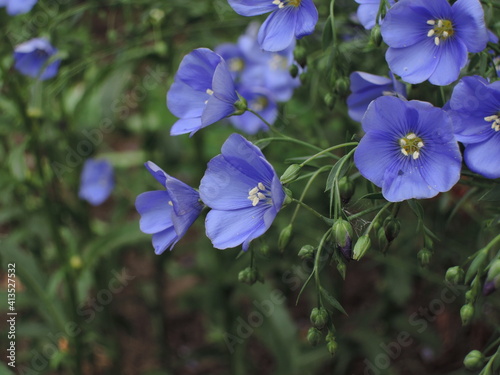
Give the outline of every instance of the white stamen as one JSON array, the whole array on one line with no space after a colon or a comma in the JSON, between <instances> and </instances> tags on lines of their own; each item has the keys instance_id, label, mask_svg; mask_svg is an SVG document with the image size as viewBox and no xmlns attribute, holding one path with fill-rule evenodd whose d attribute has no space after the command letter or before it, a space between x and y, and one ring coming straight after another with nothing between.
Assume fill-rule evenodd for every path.
<instances>
[{"instance_id":1,"label":"white stamen","mask_svg":"<svg viewBox=\"0 0 500 375\"><path fill-rule=\"evenodd\" d=\"M249 195L254 195L259 191L259 187L255 187L249 191Z\"/></svg>"},{"instance_id":2,"label":"white stamen","mask_svg":"<svg viewBox=\"0 0 500 375\"><path fill-rule=\"evenodd\" d=\"M264 191L266 190L264 185L262 184L264 183L259 182L257 186L259 190Z\"/></svg>"},{"instance_id":3,"label":"white stamen","mask_svg":"<svg viewBox=\"0 0 500 375\"><path fill-rule=\"evenodd\" d=\"M443 21L442 20L438 20L437 26L440 28L444 27L443 26Z\"/></svg>"},{"instance_id":4,"label":"white stamen","mask_svg":"<svg viewBox=\"0 0 500 375\"><path fill-rule=\"evenodd\" d=\"M420 156L420 153L417 151L413 151L415 152L412 154L412 158L415 160L419 158L418 157Z\"/></svg>"},{"instance_id":5,"label":"white stamen","mask_svg":"<svg viewBox=\"0 0 500 375\"><path fill-rule=\"evenodd\" d=\"M404 146L408 143L403 139L400 139L399 142L400 146Z\"/></svg>"},{"instance_id":6,"label":"white stamen","mask_svg":"<svg viewBox=\"0 0 500 375\"><path fill-rule=\"evenodd\" d=\"M265 195L263 193L259 192L258 194L257 192L257 197L260 199L265 199Z\"/></svg>"},{"instance_id":7,"label":"white stamen","mask_svg":"<svg viewBox=\"0 0 500 375\"><path fill-rule=\"evenodd\" d=\"M498 115L491 115L493 116L484 117L484 120L488 122L495 121L499 118Z\"/></svg>"},{"instance_id":8,"label":"white stamen","mask_svg":"<svg viewBox=\"0 0 500 375\"><path fill-rule=\"evenodd\" d=\"M208 88L207 87L206 92L207 94L212 95L213 95L214 91L213 93L213 90L212 90Z\"/></svg>"},{"instance_id":9,"label":"white stamen","mask_svg":"<svg viewBox=\"0 0 500 375\"><path fill-rule=\"evenodd\" d=\"M256 206L259 202L260 201L258 197L256 196L255 195L252 201L252 206Z\"/></svg>"},{"instance_id":10,"label":"white stamen","mask_svg":"<svg viewBox=\"0 0 500 375\"><path fill-rule=\"evenodd\" d=\"M409 139L415 139L416 137L417 136L413 133L409 133L411 134L408 134L406 138Z\"/></svg>"},{"instance_id":11,"label":"white stamen","mask_svg":"<svg viewBox=\"0 0 500 375\"><path fill-rule=\"evenodd\" d=\"M435 33L434 29L431 29L427 34L428 37L430 37L434 35Z\"/></svg>"},{"instance_id":12,"label":"white stamen","mask_svg":"<svg viewBox=\"0 0 500 375\"><path fill-rule=\"evenodd\" d=\"M278 5L282 2L279 0L274 0L272 3L273 4Z\"/></svg>"},{"instance_id":13,"label":"white stamen","mask_svg":"<svg viewBox=\"0 0 500 375\"><path fill-rule=\"evenodd\" d=\"M408 156L408 152L403 148L401 148L401 153L402 151L403 155Z\"/></svg>"},{"instance_id":14,"label":"white stamen","mask_svg":"<svg viewBox=\"0 0 500 375\"><path fill-rule=\"evenodd\" d=\"M438 46L439 46L440 42L439 36L438 38L437 35L434 39L435 45Z\"/></svg>"},{"instance_id":15,"label":"white stamen","mask_svg":"<svg viewBox=\"0 0 500 375\"><path fill-rule=\"evenodd\" d=\"M424 143L422 142L418 142L417 145L420 149L421 148L424 146Z\"/></svg>"},{"instance_id":16,"label":"white stamen","mask_svg":"<svg viewBox=\"0 0 500 375\"><path fill-rule=\"evenodd\" d=\"M168 204L171 206L173 206L173 202L172 201L168 201Z\"/></svg>"},{"instance_id":17,"label":"white stamen","mask_svg":"<svg viewBox=\"0 0 500 375\"><path fill-rule=\"evenodd\" d=\"M446 38L450 35L449 34L447 31L443 31L442 35L445 39Z\"/></svg>"},{"instance_id":18,"label":"white stamen","mask_svg":"<svg viewBox=\"0 0 500 375\"><path fill-rule=\"evenodd\" d=\"M435 20L428 20L427 23L429 25L435 25L436 21L435 23Z\"/></svg>"}]
</instances>

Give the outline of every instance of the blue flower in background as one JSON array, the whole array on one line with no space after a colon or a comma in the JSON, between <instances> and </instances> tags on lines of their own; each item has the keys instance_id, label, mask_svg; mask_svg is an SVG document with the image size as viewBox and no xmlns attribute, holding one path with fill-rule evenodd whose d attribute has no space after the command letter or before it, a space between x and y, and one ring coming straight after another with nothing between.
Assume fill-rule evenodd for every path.
<instances>
[{"instance_id":1,"label":"blue flower in background","mask_svg":"<svg viewBox=\"0 0 500 375\"><path fill-rule=\"evenodd\" d=\"M168 247L171 251L173 246L182 238L188 229L199 216L203 207L199 199L199 195L197 191L189 186L165 173L162 169L149 160L145 165L151 175L167 190L151 191L140 194L137 198L135 204L137 210L141 216L140 223L140 227L141 231L148 234L152 234L152 241L156 254L162 254Z\"/></svg>"},{"instance_id":2,"label":"blue flower in background","mask_svg":"<svg viewBox=\"0 0 500 375\"><path fill-rule=\"evenodd\" d=\"M445 0L401 0L390 8L381 26L382 37L390 47L386 54L386 59L391 70L407 82L416 84L427 80L436 85L447 85L458 79L460 71L467 63L468 52L481 52L486 46L488 35L485 25L483 8L478 0L458 0L452 6Z\"/></svg>"},{"instance_id":3,"label":"blue flower in background","mask_svg":"<svg viewBox=\"0 0 500 375\"><path fill-rule=\"evenodd\" d=\"M0 0L0 7L6 7L7 13L12 16L14 15L23 14L29 12L37 2L39 0Z\"/></svg>"},{"instance_id":4,"label":"blue flower in background","mask_svg":"<svg viewBox=\"0 0 500 375\"><path fill-rule=\"evenodd\" d=\"M465 144L464 161L471 171L489 178L500 178L500 81L489 83L484 78L476 76L462 78L454 89L450 100L447 105L453 124L456 139Z\"/></svg>"},{"instance_id":5,"label":"blue flower in background","mask_svg":"<svg viewBox=\"0 0 500 375\"><path fill-rule=\"evenodd\" d=\"M285 50L293 42L295 38L299 39L312 33L318 20L318 12L312 0L228 0L231 7L239 14L245 16L254 16L272 12L260 28L258 35L258 41L262 49L273 52Z\"/></svg>"},{"instance_id":6,"label":"blue flower in background","mask_svg":"<svg viewBox=\"0 0 500 375\"><path fill-rule=\"evenodd\" d=\"M251 241L265 233L271 225L284 202L285 194L279 178L273 168L266 160L260 149L238 134L232 134L222 146L221 154L213 158L208 164L208 168L201 182L200 189L200 197L206 205L212 208L206 216L206 232L215 248L222 249L231 248L243 244L243 250L247 250Z\"/></svg>"},{"instance_id":7,"label":"blue flower in background","mask_svg":"<svg viewBox=\"0 0 500 375\"><path fill-rule=\"evenodd\" d=\"M57 74L61 60L59 59L47 64L50 58L57 53L57 49L52 46L46 39L40 38L34 38L15 47L14 53L15 67L18 71L25 75L42 80L50 79Z\"/></svg>"},{"instance_id":8,"label":"blue flower in background","mask_svg":"<svg viewBox=\"0 0 500 375\"><path fill-rule=\"evenodd\" d=\"M192 135L200 129L216 122L236 112L235 103L239 101L231 74L224 60L217 53L205 48L201 48L193 51L184 57L171 87L167 94L167 105L172 114L180 118L171 128L170 135L177 135L189 133Z\"/></svg>"},{"instance_id":9,"label":"blue flower in background","mask_svg":"<svg viewBox=\"0 0 500 375\"><path fill-rule=\"evenodd\" d=\"M406 89L405 85L395 79L393 74L389 72L390 78L357 71L350 74L350 85L351 93L347 99L348 111L349 116L354 120L360 122L368 107L371 101L383 95L391 95L406 98Z\"/></svg>"},{"instance_id":10,"label":"blue flower in background","mask_svg":"<svg viewBox=\"0 0 500 375\"><path fill-rule=\"evenodd\" d=\"M107 160L101 159L86 159L82 172L80 182L79 197L87 201L91 204L95 206L102 204L110 195L114 188L115 184L113 167Z\"/></svg>"},{"instance_id":11,"label":"blue flower in background","mask_svg":"<svg viewBox=\"0 0 500 375\"><path fill-rule=\"evenodd\" d=\"M269 124L273 124L278 115L277 103L273 99L272 93L264 88L254 87L249 88L242 86L238 87L238 91L247 101L248 108L253 110L265 119ZM229 118L230 123L236 128L248 134L253 135L260 131L268 131L269 129L265 123L252 113L246 112L239 116L233 116Z\"/></svg>"},{"instance_id":12,"label":"blue flower in background","mask_svg":"<svg viewBox=\"0 0 500 375\"><path fill-rule=\"evenodd\" d=\"M430 198L453 187L459 181L461 165L461 156L457 142L454 137L451 121L446 112L427 103L418 101L407 101L391 96L384 96L372 101L362 121L362 126L366 134L361 140L354 154L354 161L361 174L376 185L382 188L382 194L389 201L395 202L415 198Z\"/></svg>"},{"instance_id":13,"label":"blue flower in background","mask_svg":"<svg viewBox=\"0 0 500 375\"><path fill-rule=\"evenodd\" d=\"M357 12L357 16L360 22L366 30L372 29L375 25L378 12L380 5L380 0L354 0L359 4ZM395 0L389 0L389 5L391 6L395 4Z\"/></svg>"}]
</instances>

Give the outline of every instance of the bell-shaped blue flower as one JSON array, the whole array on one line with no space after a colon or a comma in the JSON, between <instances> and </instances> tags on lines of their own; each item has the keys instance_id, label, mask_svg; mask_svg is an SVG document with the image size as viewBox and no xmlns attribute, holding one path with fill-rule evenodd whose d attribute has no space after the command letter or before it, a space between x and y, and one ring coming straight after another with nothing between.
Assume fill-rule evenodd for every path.
<instances>
[{"instance_id":1,"label":"bell-shaped blue flower","mask_svg":"<svg viewBox=\"0 0 500 375\"><path fill-rule=\"evenodd\" d=\"M285 50L295 40L312 33L318 20L318 12L312 0L227 0L232 8L239 14L245 16L254 16L272 12L260 28L258 35L258 41L262 49L273 52Z\"/></svg>"},{"instance_id":2,"label":"bell-shaped blue flower","mask_svg":"<svg viewBox=\"0 0 500 375\"><path fill-rule=\"evenodd\" d=\"M447 85L458 79L460 71L467 63L468 52L480 52L486 47L488 36L484 18L484 12L479 0L458 0L452 5L446 0L401 0L390 8L381 26L381 32L384 40L390 47L386 54L386 59L392 72L400 76L404 81L415 84L427 80L434 85Z\"/></svg>"},{"instance_id":3,"label":"bell-shaped blue flower","mask_svg":"<svg viewBox=\"0 0 500 375\"><path fill-rule=\"evenodd\" d=\"M265 233L271 225L284 202L285 194L279 178L273 168L266 160L260 149L238 134L232 134L222 146L221 153L210 161L200 186L200 196L203 202L211 208L206 218L206 233L212 242L214 247L220 249L232 248L242 244L243 250L247 250L251 241Z\"/></svg>"},{"instance_id":4,"label":"bell-shaped blue flower","mask_svg":"<svg viewBox=\"0 0 500 375\"><path fill-rule=\"evenodd\" d=\"M92 205L96 206L102 204L111 194L115 185L114 173L113 168L110 162L104 159L87 159L84 164L81 175L79 193L79 197L87 201Z\"/></svg>"},{"instance_id":5,"label":"bell-shaped blue flower","mask_svg":"<svg viewBox=\"0 0 500 375\"><path fill-rule=\"evenodd\" d=\"M350 74L350 85L351 93L347 99L348 111L349 116L354 120L360 122L368 107L371 101L383 95L391 95L406 98L406 89L405 85L395 79L394 75L390 72L390 78L357 71Z\"/></svg>"},{"instance_id":6,"label":"bell-shaped blue flower","mask_svg":"<svg viewBox=\"0 0 500 375\"><path fill-rule=\"evenodd\" d=\"M382 188L382 194L389 201L396 202L414 198L430 198L449 190L457 183L460 177L461 156L457 142L454 137L451 121L446 112L439 108L435 108L429 103L417 101L408 101L392 96L384 96L375 100L370 104L362 122L363 129L366 133L359 143L354 155L354 161L361 174L376 185Z\"/></svg>"},{"instance_id":7,"label":"bell-shaped blue flower","mask_svg":"<svg viewBox=\"0 0 500 375\"><path fill-rule=\"evenodd\" d=\"M379 10L381 0L355 0L359 5L357 11L357 16L359 21L363 26L367 30L371 29L375 26L376 22L377 15ZM395 4L395 0L389 0L389 5L391 6Z\"/></svg>"},{"instance_id":8,"label":"bell-shaped blue flower","mask_svg":"<svg viewBox=\"0 0 500 375\"><path fill-rule=\"evenodd\" d=\"M12 16L26 13L30 11L37 2L39 0L0 0L0 7L6 7L7 13Z\"/></svg>"},{"instance_id":9,"label":"bell-shaped blue flower","mask_svg":"<svg viewBox=\"0 0 500 375\"><path fill-rule=\"evenodd\" d=\"M200 214L203 207L199 199L199 195L197 191L184 183L170 176L152 162L148 161L145 165L148 170L152 175L167 190L151 191L140 194L137 198L135 204L137 210L141 216L140 223L140 227L141 231L148 234L152 234L152 242L156 254L162 254L168 247L171 251L173 246L181 239L189 228Z\"/></svg>"},{"instance_id":10,"label":"bell-shaped blue flower","mask_svg":"<svg viewBox=\"0 0 500 375\"><path fill-rule=\"evenodd\" d=\"M480 76L463 77L454 89L450 100L447 105L452 121L456 139L465 144L464 161L471 171L478 173L488 178L500 178L500 81L490 83Z\"/></svg>"},{"instance_id":11,"label":"bell-shaped blue flower","mask_svg":"<svg viewBox=\"0 0 500 375\"><path fill-rule=\"evenodd\" d=\"M58 59L48 64L50 58L57 53L57 49L52 46L45 38L34 38L15 47L14 54L15 68L24 75L42 80L46 80L52 78L57 74L61 60Z\"/></svg>"},{"instance_id":12,"label":"bell-shaped blue flower","mask_svg":"<svg viewBox=\"0 0 500 375\"><path fill-rule=\"evenodd\" d=\"M201 48L193 51L184 57L171 87L167 94L167 105L172 114L180 118L171 128L170 135L177 135L189 133L192 135L200 129L216 122L236 112L235 104L239 100L231 74L223 58L211 50L205 48Z\"/></svg>"}]
</instances>

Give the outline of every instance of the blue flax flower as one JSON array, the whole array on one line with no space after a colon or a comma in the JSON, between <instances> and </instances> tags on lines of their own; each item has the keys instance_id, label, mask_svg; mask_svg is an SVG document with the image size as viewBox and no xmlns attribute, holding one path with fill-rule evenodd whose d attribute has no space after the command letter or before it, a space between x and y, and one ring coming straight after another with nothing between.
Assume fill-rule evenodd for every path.
<instances>
[{"instance_id":1,"label":"blue flax flower","mask_svg":"<svg viewBox=\"0 0 500 375\"><path fill-rule=\"evenodd\" d=\"M200 196L204 203L211 208L206 218L206 233L212 242L215 248L222 249L231 248L243 244L243 250L247 250L251 241L265 233L271 225L284 202L285 194L278 176L271 165L266 160L260 149L238 134L232 134L222 146L221 153L210 161L200 186Z\"/></svg>"},{"instance_id":2,"label":"blue flax flower","mask_svg":"<svg viewBox=\"0 0 500 375\"><path fill-rule=\"evenodd\" d=\"M201 48L193 51L184 57L170 89L167 94L167 105L172 114L180 118L171 128L171 135L176 135L189 133L193 134L200 129L216 122L236 112L235 104L239 100L231 74L225 62L220 55L206 48Z\"/></svg>"},{"instance_id":3,"label":"blue flax flower","mask_svg":"<svg viewBox=\"0 0 500 375\"><path fill-rule=\"evenodd\" d=\"M378 12L380 5L380 0L354 0L359 4L357 12L357 16L360 22L366 30L372 29L375 25ZM389 5L392 6L395 2L395 0L389 0Z\"/></svg>"},{"instance_id":4,"label":"blue flax flower","mask_svg":"<svg viewBox=\"0 0 500 375\"><path fill-rule=\"evenodd\" d=\"M254 16L272 12L260 28L258 35L258 41L262 49L273 52L285 50L293 42L295 38L299 39L312 33L318 20L318 12L312 0L227 0L232 8L239 14L245 16Z\"/></svg>"},{"instance_id":5,"label":"blue flax flower","mask_svg":"<svg viewBox=\"0 0 500 375\"><path fill-rule=\"evenodd\" d=\"M23 14L29 12L37 2L37 0L0 0L0 7L6 7L7 13L12 16L14 15Z\"/></svg>"},{"instance_id":6,"label":"blue flax flower","mask_svg":"<svg viewBox=\"0 0 500 375\"><path fill-rule=\"evenodd\" d=\"M390 8L381 26L382 37L390 47L386 54L386 59L392 71L406 81L415 84L427 80L436 85L447 85L458 79L460 71L467 63L468 52L480 52L486 47L488 36L485 24L483 8L478 0L458 0L451 6L447 0L401 0Z\"/></svg>"},{"instance_id":7,"label":"blue flax flower","mask_svg":"<svg viewBox=\"0 0 500 375\"><path fill-rule=\"evenodd\" d=\"M376 185L382 188L382 194L389 201L395 202L415 198L432 198L440 192L448 191L460 179L461 157L458 145L454 137L451 121L446 112L427 103L418 101L408 101L392 96L384 96L372 101L362 121L362 127L366 133L355 150L354 161L361 174Z\"/></svg>"},{"instance_id":8,"label":"blue flax flower","mask_svg":"<svg viewBox=\"0 0 500 375\"><path fill-rule=\"evenodd\" d=\"M91 204L95 206L102 204L110 195L114 188L115 184L113 167L107 160L101 159L87 159L84 164L81 176L80 182L79 197L87 201Z\"/></svg>"},{"instance_id":9,"label":"blue flax flower","mask_svg":"<svg viewBox=\"0 0 500 375\"><path fill-rule=\"evenodd\" d=\"M170 176L152 162L148 161L145 165L151 175L167 190L151 191L140 194L137 198L135 204L137 210L141 216L140 223L140 227L141 231L148 234L152 234L152 242L156 254L161 254L168 248L172 249L175 244L182 238L188 229L200 214L203 206L199 200L199 195L197 191L184 183Z\"/></svg>"},{"instance_id":10,"label":"blue flax flower","mask_svg":"<svg viewBox=\"0 0 500 375\"><path fill-rule=\"evenodd\" d=\"M351 93L347 99L348 111L349 116L354 120L360 122L371 101L383 95L388 95L399 96L405 98L406 96L406 89L405 85L395 79L393 74L389 72L390 78L357 71L350 74L350 85Z\"/></svg>"},{"instance_id":11,"label":"blue flax flower","mask_svg":"<svg viewBox=\"0 0 500 375\"><path fill-rule=\"evenodd\" d=\"M52 46L45 38L34 38L15 47L14 53L15 67L18 71L25 75L42 80L50 79L57 74L61 60L59 59L47 64L50 58L57 53L57 49Z\"/></svg>"},{"instance_id":12,"label":"blue flax flower","mask_svg":"<svg viewBox=\"0 0 500 375\"><path fill-rule=\"evenodd\" d=\"M470 170L489 178L500 178L500 81L489 83L484 78L476 76L462 78L455 87L447 107L452 120L456 139L465 144L464 159Z\"/></svg>"}]
</instances>

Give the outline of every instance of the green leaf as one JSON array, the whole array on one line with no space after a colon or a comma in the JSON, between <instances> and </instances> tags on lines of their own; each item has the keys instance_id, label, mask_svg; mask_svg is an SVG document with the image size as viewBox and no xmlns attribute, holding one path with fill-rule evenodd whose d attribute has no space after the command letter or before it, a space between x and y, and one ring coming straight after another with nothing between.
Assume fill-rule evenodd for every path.
<instances>
[{"instance_id":1,"label":"green leaf","mask_svg":"<svg viewBox=\"0 0 500 375\"><path fill-rule=\"evenodd\" d=\"M500 201L500 184L498 184L489 190L478 199L479 201L496 202Z\"/></svg>"},{"instance_id":2,"label":"green leaf","mask_svg":"<svg viewBox=\"0 0 500 375\"><path fill-rule=\"evenodd\" d=\"M467 271L465 279L465 284L467 284L473 279L475 275L479 273L480 274L484 270L486 263L488 252L483 249L475 256L475 257Z\"/></svg>"},{"instance_id":3,"label":"green leaf","mask_svg":"<svg viewBox=\"0 0 500 375\"><path fill-rule=\"evenodd\" d=\"M325 192L330 190L333 189L335 182L335 178L338 171L338 179L342 178L346 174L350 167L350 163L345 162L350 155L346 154L336 162L334 166L332 168L327 179L326 188L325 187ZM341 168L340 170L339 172L339 168Z\"/></svg>"},{"instance_id":4,"label":"green leaf","mask_svg":"<svg viewBox=\"0 0 500 375\"><path fill-rule=\"evenodd\" d=\"M320 287L320 292L323 298L333 307L344 314L344 315L348 316L347 312L345 310L338 301L338 300L331 295L322 287Z\"/></svg>"},{"instance_id":5,"label":"green leaf","mask_svg":"<svg viewBox=\"0 0 500 375\"><path fill-rule=\"evenodd\" d=\"M331 24L331 17L329 16L326 21L322 36L322 44L323 50L325 50L332 45L333 41L333 34Z\"/></svg>"}]
</instances>

